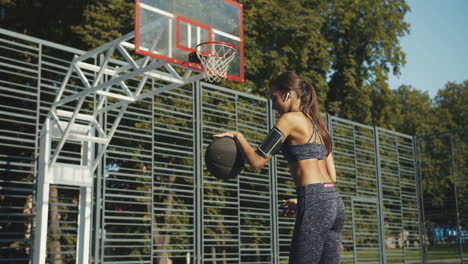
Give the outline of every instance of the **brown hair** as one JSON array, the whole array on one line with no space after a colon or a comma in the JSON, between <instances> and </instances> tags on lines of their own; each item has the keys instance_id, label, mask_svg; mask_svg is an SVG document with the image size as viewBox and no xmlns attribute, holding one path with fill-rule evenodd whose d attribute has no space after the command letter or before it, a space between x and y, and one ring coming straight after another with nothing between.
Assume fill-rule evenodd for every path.
<instances>
[{"instance_id":1,"label":"brown hair","mask_svg":"<svg viewBox=\"0 0 468 264\"><path fill-rule=\"evenodd\" d=\"M327 150L327 156L332 150L332 141L329 133L321 116L316 92L312 85L306 81L300 76L293 72L280 72L269 82L270 93L274 90L280 91L283 95L290 91L294 90L300 99L300 103L299 110L303 113L311 120L312 124L318 128L319 132L322 137Z\"/></svg>"}]
</instances>

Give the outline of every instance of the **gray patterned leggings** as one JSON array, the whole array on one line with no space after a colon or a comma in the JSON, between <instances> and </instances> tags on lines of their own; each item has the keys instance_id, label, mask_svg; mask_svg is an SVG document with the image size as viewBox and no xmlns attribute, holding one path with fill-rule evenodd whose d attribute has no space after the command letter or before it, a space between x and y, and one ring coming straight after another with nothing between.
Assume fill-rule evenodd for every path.
<instances>
[{"instance_id":1,"label":"gray patterned leggings","mask_svg":"<svg viewBox=\"0 0 468 264\"><path fill-rule=\"evenodd\" d=\"M296 189L298 202L296 219L292 241L290 249L289 264L336 264L340 263L342 233L345 217L345 209L343 201L336 189L333 183L319 183L299 187Z\"/></svg>"}]
</instances>

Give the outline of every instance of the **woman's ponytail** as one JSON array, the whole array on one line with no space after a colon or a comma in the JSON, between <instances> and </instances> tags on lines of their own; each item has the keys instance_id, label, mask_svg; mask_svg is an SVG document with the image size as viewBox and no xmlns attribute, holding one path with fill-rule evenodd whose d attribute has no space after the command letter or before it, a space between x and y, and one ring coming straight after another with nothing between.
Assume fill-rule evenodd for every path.
<instances>
[{"instance_id":1,"label":"woman's ponytail","mask_svg":"<svg viewBox=\"0 0 468 264\"><path fill-rule=\"evenodd\" d=\"M300 85L302 89L301 104L300 109L311 121L314 126L314 129L317 129L321 136L323 140L327 150L327 156L332 150L332 140L324 121L321 115L317 95L315 90L312 85L305 80L301 77L302 84Z\"/></svg>"},{"instance_id":2,"label":"woman's ponytail","mask_svg":"<svg viewBox=\"0 0 468 264\"><path fill-rule=\"evenodd\" d=\"M311 121L315 129L317 129L322 137L327 150L327 156L332 150L332 144L331 137L320 114L320 108L318 102L317 95L313 86L300 76L293 72L280 72L269 82L270 89L279 90L283 95L294 89L300 100L300 105L299 110L305 114Z\"/></svg>"}]
</instances>

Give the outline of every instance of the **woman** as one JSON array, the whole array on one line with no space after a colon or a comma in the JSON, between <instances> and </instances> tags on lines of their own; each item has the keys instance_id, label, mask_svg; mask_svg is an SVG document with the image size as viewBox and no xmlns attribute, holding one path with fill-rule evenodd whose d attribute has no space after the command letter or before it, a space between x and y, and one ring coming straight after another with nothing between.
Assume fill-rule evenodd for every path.
<instances>
[{"instance_id":1,"label":"woman","mask_svg":"<svg viewBox=\"0 0 468 264\"><path fill-rule=\"evenodd\" d=\"M256 169L260 169L281 149L283 155L288 162L289 169L296 186L297 199L290 199L283 202L281 215L295 215L296 219L290 251L289 264L307 264L322 263L331 264L340 262L342 229L345 217L345 210L343 201L335 188L336 176L333 158L331 153L332 147L331 138L320 115L316 93L313 87L298 75L292 72L279 72L270 82L269 87L270 97L273 103L273 109L279 113L280 117L275 125L260 145L255 149L251 147L241 133L234 131L215 135L215 137L227 136L237 140L248 163Z\"/></svg>"}]
</instances>

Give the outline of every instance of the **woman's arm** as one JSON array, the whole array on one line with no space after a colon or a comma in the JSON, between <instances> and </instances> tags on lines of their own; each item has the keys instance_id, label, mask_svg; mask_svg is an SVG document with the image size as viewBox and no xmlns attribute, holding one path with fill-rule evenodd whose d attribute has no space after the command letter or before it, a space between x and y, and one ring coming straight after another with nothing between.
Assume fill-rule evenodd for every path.
<instances>
[{"instance_id":1,"label":"woman's arm","mask_svg":"<svg viewBox=\"0 0 468 264\"><path fill-rule=\"evenodd\" d=\"M254 168L257 170L263 168L267 162L271 159L272 156L265 158L257 153L255 149L249 144L245 138L242 133L235 131L228 131L230 132L226 132L219 134L213 136L216 137L224 137L224 136L232 138L236 140L241 148L244 159L247 162Z\"/></svg>"},{"instance_id":2,"label":"woman's arm","mask_svg":"<svg viewBox=\"0 0 468 264\"><path fill-rule=\"evenodd\" d=\"M227 132L215 135L215 137L220 137L227 136L237 140L242 150L243 155L245 159L251 166L257 170L263 168L267 162L271 159L271 155L266 158L261 155L250 145L242 134L242 133L235 131L230 131L232 132ZM275 125L275 127L279 129L284 135L282 142L283 143L286 138L290 135L292 127L291 123L292 124L294 116L287 114L283 114L279 119Z\"/></svg>"},{"instance_id":3,"label":"woman's arm","mask_svg":"<svg viewBox=\"0 0 468 264\"><path fill-rule=\"evenodd\" d=\"M269 157L265 158L256 152L256 151L247 141L244 137L242 133L238 132L236 132L236 136L235 138L241 147L242 148L245 160L254 168L258 170L264 167L272 157L271 154Z\"/></svg>"}]
</instances>

